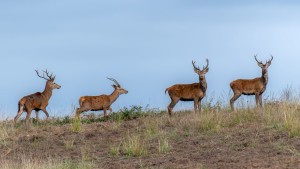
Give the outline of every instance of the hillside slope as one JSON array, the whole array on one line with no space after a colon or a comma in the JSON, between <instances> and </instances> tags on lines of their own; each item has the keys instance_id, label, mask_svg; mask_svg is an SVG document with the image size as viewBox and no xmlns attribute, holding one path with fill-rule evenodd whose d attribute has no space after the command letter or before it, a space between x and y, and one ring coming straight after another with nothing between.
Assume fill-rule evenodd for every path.
<instances>
[{"instance_id":1,"label":"hillside slope","mask_svg":"<svg viewBox=\"0 0 300 169\"><path fill-rule=\"evenodd\" d=\"M33 126L27 131L21 123L17 128L12 127L10 121L2 122L0 126L0 153L2 168L131 168L258 168L298 168L300 164L299 122L288 121L289 117L296 119L300 117L298 109L289 105L283 106L271 106L262 110L248 109L242 109L237 112L231 112L212 108L197 114L190 112L178 112L171 118L164 113L144 113L129 109L126 116L104 119L93 117L82 120L82 124L75 120L69 119L55 119L43 123L38 126ZM130 113L137 115L130 117Z\"/></svg>"}]
</instances>

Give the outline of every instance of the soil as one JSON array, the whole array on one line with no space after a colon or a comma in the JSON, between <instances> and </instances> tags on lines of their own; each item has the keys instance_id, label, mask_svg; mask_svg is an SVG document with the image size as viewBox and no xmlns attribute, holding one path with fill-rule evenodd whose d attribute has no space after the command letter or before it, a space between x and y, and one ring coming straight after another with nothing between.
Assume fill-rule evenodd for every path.
<instances>
[{"instance_id":1,"label":"soil","mask_svg":"<svg viewBox=\"0 0 300 169\"><path fill-rule=\"evenodd\" d=\"M89 124L84 124L82 131L78 133L71 130L70 124L59 126L48 125L40 127L33 127L30 131L20 132L7 140L11 144L10 148L4 146L0 146L0 152L6 152L1 154L1 158L18 162L24 158L41 159L69 159L81 161L84 153L98 168L129 168L207 168L211 169L218 168L222 169L227 168L233 169L252 168L270 168L274 169L291 168L300 168L300 142L299 138L291 138L284 132L265 128L250 124L241 125L225 129L217 133L211 132L205 132L194 135L185 135L184 132L178 131L178 136L170 140L171 150L165 153L158 152L154 142L149 144L148 154L138 157L127 156L121 153L120 155L111 155L111 146L119 144L128 132L134 132L139 126L142 133L144 130L139 119L128 121L124 121L119 127L114 128L112 122L105 122ZM68 148L66 144L69 140L71 146ZM170 125L165 127L170 129L175 126Z\"/></svg>"}]
</instances>

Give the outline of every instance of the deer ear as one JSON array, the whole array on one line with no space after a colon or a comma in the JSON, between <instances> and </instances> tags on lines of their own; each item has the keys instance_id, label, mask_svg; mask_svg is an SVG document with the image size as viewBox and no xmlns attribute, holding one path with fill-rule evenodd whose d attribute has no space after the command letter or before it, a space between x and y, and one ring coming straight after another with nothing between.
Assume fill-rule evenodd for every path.
<instances>
[{"instance_id":1,"label":"deer ear","mask_svg":"<svg viewBox=\"0 0 300 169\"><path fill-rule=\"evenodd\" d=\"M115 90L117 87L114 83L112 86Z\"/></svg>"},{"instance_id":2,"label":"deer ear","mask_svg":"<svg viewBox=\"0 0 300 169\"><path fill-rule=\"evenodd\" d=\"M205 71L206 74L209 70L209 68L207 68L203 71Z\"/></svg>"},{"instance_id":3,"label":"deer ear","mask_svg":"<svg viewBox=\"0 0 300 169\"><path fill-rule=\"evenodd\" d=\"M194 72L198 74L201 72L197 69L195 68L194 68Z\"/></svg>"},{"instance_id":4,"label":"deer ear","mask_svg":"<svg viewBox=\"0 0 300 169\"><path fill-rule=\"evenodd\" d=\"M264 67L264 65L260 63L258 63L258 66L262 68Z\"/></svg>"},{"instance_id":5,"label":"deer ear","mask_svg":"<svg viewBox=\"0 0 300 169\"><path fill-rule=\"evenodd\" d=\"M53 82L54 82L55 78L55 76L50 80Z\"/></svg>"}]
</instances>

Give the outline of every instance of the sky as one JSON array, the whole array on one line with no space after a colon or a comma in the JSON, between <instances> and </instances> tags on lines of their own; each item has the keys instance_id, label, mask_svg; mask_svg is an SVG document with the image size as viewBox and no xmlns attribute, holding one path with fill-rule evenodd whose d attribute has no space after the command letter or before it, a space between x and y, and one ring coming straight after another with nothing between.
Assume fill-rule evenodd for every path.
<instances>
[{"instance_id":1,"label":"sky","mask_svg":"<svg viewBox=\"0 0 300 169\"><path fill-rule=\"evenodd\" d=\"M227 97L230 90L229 83L233 80L241 78L253 78L261 76L261 70L254 59L254 54L258 54L258 59L264 61L270 59L270 53L275 57L269 69L269 83L264 97L268 97L269 93L280 94L287 86L300 87L299 71L300 51L299 45L300 39L300 3L292 1L261 1L257 0L249 1L236 1L156 0L116 0L112 1L88 0L80 1L64 0L26 1L16 0L14 1L0 1L0 55L1 61L0 72L1 76L0 91L0 117L12 117L16 115L18 102L23 96L44 90L45 80L38 78L34 70L42 70L47 69L56 75L56 83L62 85L61 89L53 91L53 95L47 108L51 116L60 116L69 115L72 111L72 107L77 107L79 96L109 94L113 92L112 83L105 77L112 77L118 80L122 87L130 92L126 95L121 95L112 107L116 111L121 108L133 105L147 106L165 110L171 99L164 92L166 88L174 84L184 84L198 82L198 76L194 73L191 61L195 60L197 65L204 66L206 57L210 60L209 71L206 75L208 85L207 98ZM192 109L192 103L179 103L175 109Z\"/></svg>"}]
</instances>

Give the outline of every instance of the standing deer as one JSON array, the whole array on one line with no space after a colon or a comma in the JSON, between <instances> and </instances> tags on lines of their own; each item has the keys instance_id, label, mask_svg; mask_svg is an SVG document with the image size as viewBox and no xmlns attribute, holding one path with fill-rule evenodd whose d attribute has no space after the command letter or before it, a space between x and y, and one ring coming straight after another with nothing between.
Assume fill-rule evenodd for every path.
<instances>
[{"instance_id":1,"label":"standing deer","mask_svg":"<svg viewBox=\"0 0 300 169\"><path fill-rule=\"evenodd\" d=\"M195 66L195 61L191 61L194 68L195 74L196 72L199 76L199 83L187 84L176 84L170 87L165 90L165 94L167 91L171 99L171 102L168 107L168 112L170 116L172 115L172 111L174 107L178 102L179 100L184 101L194 101L194 110L196 114L197 108L201 113L201 100L205 97L207 88L207 84L206 82L205 75L208 71L209 62L207 58L206 60L207 64L201 71L200 68Z\"/></svg>"},{"instance_id":2,"label":"standing deer","mask_svg":"<svg viewBox=\"0 0 300 169\"><path fill-rule=\"evenodd\" d=\"M18 112L15 118L14 119L15 126L17 121L24 111L27 112L26 118L25 121L27 127L28 123L32 110L35 110L36 114L36 120L38 123L38 113L41 109L46 115L48 120L49 116L49 115L46 109L47 106L50 98L51 98L53 89L59 89L62 87L54 82L55 78L52 73L50 76L49 73L46 69L42 77L39 73L38 70L35 70L37 74L37 76L46 80L46 84L45 88L43 92L39 92L26 96L19 100L18 105ZM45 73L46 75L48 77L45 77Z\"/></svg>"},{"instance_id":3,"label":"standing deer","mask_svg":"<svg viewBox=\"0 0 300 169\"><path fill-rule=\"evenodd\" d=\"M269 60L264 64L260 61L257 60L257 55L254 55L254 57L258 65L258 66L262 68L262 76L257 78L251 79L239 79L231 82L230 85L231 89L232 89L234 94L230 101L230 105L233 112L234 108L234 103L242 94L245 95L255 95L256 103L257 107L262 107L262 95L266 89L266 87L268 83L268 68L271 64L272 59L273 61L273 57L271 54L271 59Z\"/></svg>"},{"instance_id":4,"label":"standing deer","mask_svg":"<svg viewBox=\"0 0 300 169\"><path fill-rule=\"evenodd\" d=\"M111 106L118 98L121 94L127 94L128 92L128 91L121 87L121 86L116 80L112 78L107 78L115 83L111 86L115 89L114 90L111 95L105 95L105 94L97 96L84 96L80 97L79 102L80 107L76 109L76 117L79 118L81 113L83 112L90 111L96 111L103 110L104 112L104 116L108 115L107 114L106 111L109 110L110 110L110 114L112 111Z\"/></svg>"}]
</instances>

